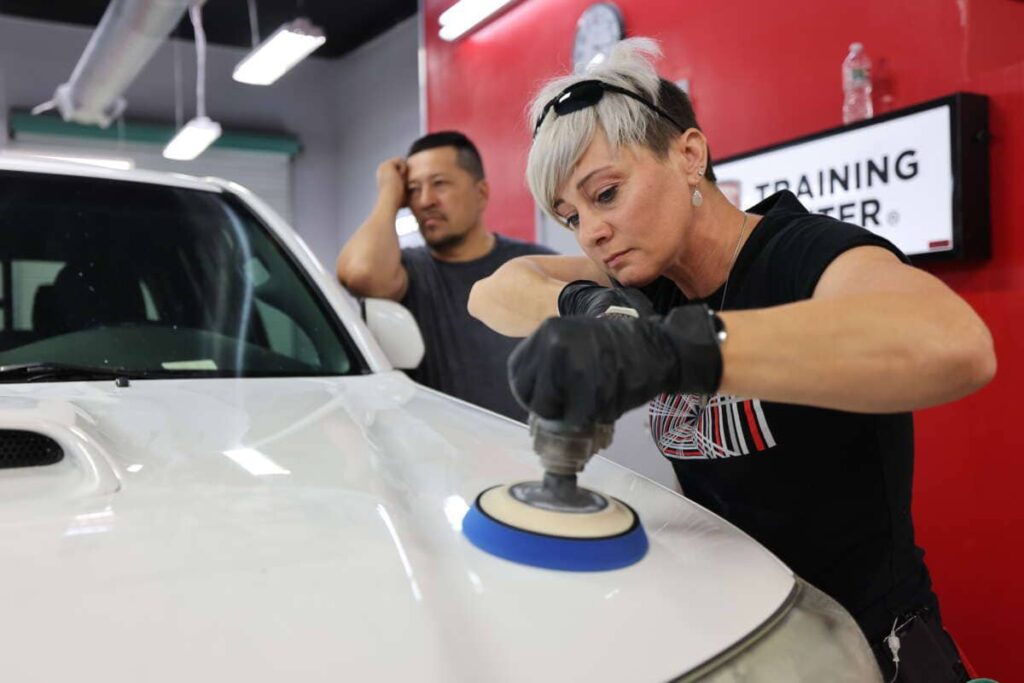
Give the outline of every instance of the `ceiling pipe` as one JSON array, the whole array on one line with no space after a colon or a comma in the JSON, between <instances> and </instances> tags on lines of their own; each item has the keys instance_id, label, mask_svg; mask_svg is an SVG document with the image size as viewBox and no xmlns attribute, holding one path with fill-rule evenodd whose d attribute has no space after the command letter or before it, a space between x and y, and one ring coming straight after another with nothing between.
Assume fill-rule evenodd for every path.
<instances>
[{"instance_id":1,"label":"ceiling pipe","mask_svg":"<svg viewBox=\"0 0 1024 683\"><path fill-rule=\"evenodd\" d=\"M64 120L106 127L123 112L126 104L123 94L128 87L177 25L190 5L202 4L204 0L111 0L100 22L91 37L69 80L57 87L52 100L33 109L33 114L56 107Z\"/></svg>"}]
</instances>

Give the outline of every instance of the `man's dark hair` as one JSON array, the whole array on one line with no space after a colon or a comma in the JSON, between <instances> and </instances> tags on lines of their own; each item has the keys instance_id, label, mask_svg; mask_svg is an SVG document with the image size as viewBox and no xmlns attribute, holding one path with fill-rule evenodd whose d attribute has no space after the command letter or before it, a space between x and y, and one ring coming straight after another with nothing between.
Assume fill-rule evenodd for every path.
<instances>
[{"instance_id":1,"label":"man's dark hair","mask_svg":"<svg viewBox=\"0 0 1024 683\"><path fill-rule=\"evenodd\" d=\"M485 176L481 157L475 145L462 133L455 131L442 131L425 135L413 142L409 149L407 156L426 150L441 147L452 147L456 149L458 166L466 171L476 180L483 180Z\"/></svg>"},{"instance_id":2,"label":"man's dark hair","mask_svg":"<svg viewBox=\"0 0 1024 683\"><path fill-rule=\"evenodd\" d=\"M658 95L658 105L673 117L684 129L693 128L700 130L695 113L688 95L672 82L662 78L660 84ZM658 116L648 134L648 138L652 148L658 153L663 154L667 151L670 141L676 138L680 131L671 123ZM712 182L716 181L709 147L707 154L707 165L703 176Z\"/></svg>"}]
</instances>

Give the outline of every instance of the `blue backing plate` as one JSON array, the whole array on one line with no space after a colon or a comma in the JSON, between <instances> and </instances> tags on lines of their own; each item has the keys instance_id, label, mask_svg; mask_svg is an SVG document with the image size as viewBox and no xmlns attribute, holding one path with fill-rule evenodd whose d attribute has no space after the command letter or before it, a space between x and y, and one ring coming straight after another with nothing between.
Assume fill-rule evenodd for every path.
<instances>
[{"instance_id":1,"label":"blue backing plate","mask_svg":"<svg viewBox=\"0 0 1024 683\"><path fill-rule=\"evenodd\" d=\"M634 518L633 524L627 531L612 537L585 539L547 535L519 529L498 520L482 510L479 496L462 520L462 531L475 546L493 555L521 564L566 571L600 571L616 569L632 565L644 557L648 548L648 540L636 512L627 506Z\"/></svg>"}]
</instances>

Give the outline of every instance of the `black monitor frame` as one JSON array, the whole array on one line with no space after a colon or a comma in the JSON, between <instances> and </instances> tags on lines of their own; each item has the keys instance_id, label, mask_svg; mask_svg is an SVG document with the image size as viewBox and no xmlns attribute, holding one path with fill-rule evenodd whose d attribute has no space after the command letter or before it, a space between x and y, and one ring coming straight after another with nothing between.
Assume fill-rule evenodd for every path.
<instances>
[{"instance_id":1,"label":"black monitor frame","mask_svg":"<svg viewBox=\"0 0 1024 683\"><path fill-rule=\"evenodd\" d=\"M951 162L953 173L952 212L953 244L951 250L913 255L911 259L916 263L987 260L991 254L991 218L990 214L988 96L970 93L956 93L850 124L839 126L728 157L714 160L716 166L889 121L920 112L943 107L950 107L950 130Z\"/></svg>"}]
</instances>

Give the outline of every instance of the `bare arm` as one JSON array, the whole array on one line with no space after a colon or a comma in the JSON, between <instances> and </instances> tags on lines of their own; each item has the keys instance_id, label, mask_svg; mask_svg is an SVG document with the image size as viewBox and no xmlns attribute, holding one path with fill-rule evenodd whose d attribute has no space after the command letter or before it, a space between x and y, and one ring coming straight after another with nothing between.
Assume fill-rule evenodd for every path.
<instances>
[{"instance_id":1,"label":"bare arm","mask_svg":"<svg viewBox=\"0 0 1024 683\"><path fill-rule=\"evenodd\" d=\"M379 190L377 201L370 215L343 247L337 260L337 275L341 283L353 293L359 296L377 297L400 301L408 290L408 275L401 263L400 245L395 228L396 214L405 202L405 162L399 158L393 158L381 164L376 174Z\"/></svg>"},{"instance_id":2,"label":"bare arm","mask_svg":"<svg viewBox=\"0 0 1024 683\"><path fill-rule=\"evenodd\" d=\"M610 280L594 263L585 257L555 256L524 256L506 262L490 276L475 283L469 296L468 309L471 314L499 333L514 337L524 337L532 333L546 318L558 315L557 300L561 290L568 282L584 279L610 286Z\"/></svg>"},{"instance_id":3,"label":"bare arm","mask_svg":"<svg viewBox=\"0 0 1024 683\"><path fill-rule=\"evenodd\" d=\"M927 407L959 398L985 385L995 374L996 360L989 330L967 303L930 274L903 264L889 252L877 247L859 247L839 256L824 272L810 300L771 308L720 314L729 334L723 348L722 393L859 412L898 412Z\"/></svg>"}]
</instances>

